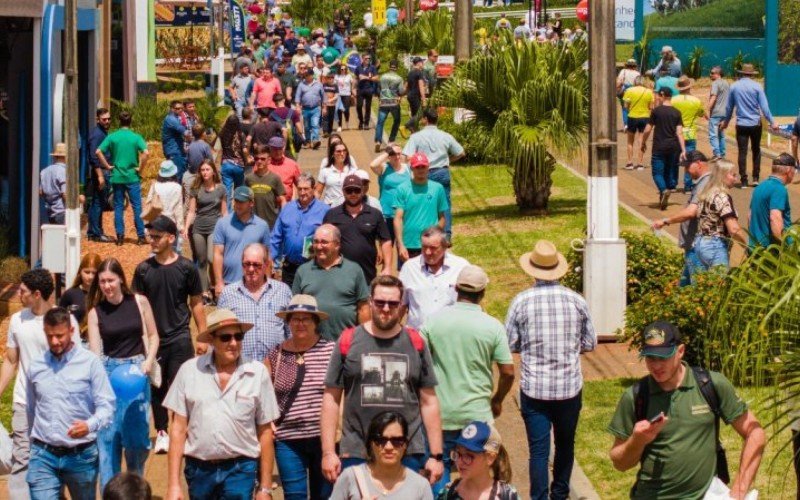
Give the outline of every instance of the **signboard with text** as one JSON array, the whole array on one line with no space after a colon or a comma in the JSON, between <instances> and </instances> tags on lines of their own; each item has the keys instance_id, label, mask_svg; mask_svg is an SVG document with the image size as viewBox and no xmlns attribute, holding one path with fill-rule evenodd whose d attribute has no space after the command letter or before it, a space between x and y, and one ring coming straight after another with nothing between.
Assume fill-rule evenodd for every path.
<instances>
[{"instance_id":1,"label":"signboard with text","mask_svg":"<svg viewBox=\"0 0 800 500\"><path fill-rule=\"evenodd\" d=\"M636 0L616 0L615 7L615 39L618 41L628 41L633 42L635 39L635 6Z\"/></svg>"},{"instance_id":2,"label":"signboard with text","mask_svg":"<svg viewBox=\"0 0 800 500\"><path fill-rule=\"evenodd\" d=\"M374 26L386 26L386 9L387 7L386 0L371 0L371 7L373 18L373 22Z\"/></svg>"}]
</instances>

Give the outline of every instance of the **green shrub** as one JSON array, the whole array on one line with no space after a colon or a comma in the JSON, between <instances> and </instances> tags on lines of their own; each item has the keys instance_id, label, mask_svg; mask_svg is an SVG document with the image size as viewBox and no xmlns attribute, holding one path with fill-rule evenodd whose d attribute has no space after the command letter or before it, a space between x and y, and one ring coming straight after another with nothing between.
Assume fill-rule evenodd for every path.
<instances>
[{"instance_id":1,"label":"green shrub","mask_svg":"<svg viewBox=\"0 0 800 500\"><path fill-rule=\"evenodd\" d=\"M486 130L482 125L474 121L468 121L457 124L453 122L452 115L452 111L448 110L444 115L444 119L439 122L440 129L449 133L463 146L466 156L466 162L473 163L492 163L496 158L494 151L493 141L491 141L491 132Z\"/></svg>"},{"instance_id":2,"label":"green shrub","mask_svg":"<svg viewBox=\"0 0 800 500\"><path fill-rule=\"evenodd\" d=\"M627 253L627 303L629 307L637 302L652 291L660 291L669 283L679 278L683 265L683 260L681 254L657 237L650 233L640 233L622 232L621 237L626 241ZM562 284L580 293L583 291L583 253L570 249L565 255L570 265L570 271L562 280Z\"/></svg>"}]
</instances>

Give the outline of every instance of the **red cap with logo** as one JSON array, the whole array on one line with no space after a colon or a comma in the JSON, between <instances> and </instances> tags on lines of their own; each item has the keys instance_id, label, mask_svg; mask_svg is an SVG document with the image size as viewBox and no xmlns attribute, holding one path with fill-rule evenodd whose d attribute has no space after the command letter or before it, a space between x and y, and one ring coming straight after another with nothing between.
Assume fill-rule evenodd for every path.
<instances>
[{"instance_id":1,"label":"red cap with logo","mask_svg":"<svg viewBox=\"0 0 800 500\"><path fill-rule=\"evenodd\" d=\"M425 167L429 167L429 161L426 155L420 152L416 152L410 157L409 162L411 168Z\"/></svg>"}]
</instances>

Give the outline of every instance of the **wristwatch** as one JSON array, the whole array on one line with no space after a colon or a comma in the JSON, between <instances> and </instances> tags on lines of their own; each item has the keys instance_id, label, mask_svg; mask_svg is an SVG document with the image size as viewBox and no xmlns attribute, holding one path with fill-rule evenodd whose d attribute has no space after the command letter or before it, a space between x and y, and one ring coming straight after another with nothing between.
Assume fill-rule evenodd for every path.
<instances>
[{"instance_id":1,"label":"wristwatch","mask_svg":"<svg viewBox=\"0 0 800 500\"><path fill-rule=\"evenodd\" d=\"M442 462L443 462L444 455L441 453L437 453L439 454L431 454L430 457L431 458L437 461Z\"/></svg>"},{"instance_id":2,"label":"wristwatch","mask_svg":"<svg viewBox=\"0 0 800 500\"><path fill-rule=\"evenodd\" d=\"M272 495L273 491L274 490L270 487L263 486L259 488L258 492L270 495Z\"/></svg>"}]
</instances>

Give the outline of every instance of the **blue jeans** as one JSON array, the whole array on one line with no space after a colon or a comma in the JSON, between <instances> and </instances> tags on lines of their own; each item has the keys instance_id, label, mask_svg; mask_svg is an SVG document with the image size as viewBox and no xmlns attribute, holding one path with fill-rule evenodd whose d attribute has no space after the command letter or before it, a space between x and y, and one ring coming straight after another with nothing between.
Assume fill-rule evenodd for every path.
<instances>
[{"instance_id":1,"label":"blue jeans","mask_svg":"<svg viewBox=\"0 0 800 500\"><path fill-rule=\"evenodd\" d=\"M708 129L709 133L709 140L712 150L712 154L723 158L726 154L725 132L719 130L719 124L724 120L724 116L717 116L715 117L710 117Z\"/></svg>"},{"instance_id":2,"label":"blue jeans","mask_svg":"<svg viewBox=\"0 0 800 500\"><path fill-rule=\"evenodd\" d=\"M392 106L390 107L380 107L379 109L376 127L375 131L374 142L379 143L383 143L383 138L384 126L387 118L390 114L393 119L392 125L389 136L388 141L393 142L395 141L399 130L401 115L399 106Z\"/></svg>"},{"instance_id":3,"label":"blue jeans","mask_svg":"<svg viewBox=\"0 0 800 500\"><path fill-rule=\"evenodd\" d=\"M694 284L694 275L704 269L698 257L694 247L689 249L685 249L684 260L684 266L679 283L679 287L683 287Z\"/></svg>"},{"instance_id":4,"label":"blue jeans","mask_svg":"<svg viewBox=\"0 0 800 500\"><path fill-rule=\"evenodd\" d=\"M176 165L177 169L177 178L179 181L182 180L184 174L187 168L187 162L185 157L181 154L171 154L167 157Z\"/></svg>"},{"instance_id":5,"label":"blue jeans","mask_svg":"<svg viewBox=\"0 0 800 500\"><path fill-rule=\"evenodd\" d=\"M550 452L550 438L552 427L555 449L553 469L553 481L551 485L549 499L554 500L563 500L569 498L569 484L574 461L574 442L580 412L582 405L581 392L577 396L564 400L536 400L520 392L522 416L525 424L529 449L530 500L548 500L548 463Z\"/></svg>"},{"instance_id":6,"label":"blue jeans","mask_svg":"<svg viewBox=\"0 0 800 500\"><path fill-rule=\"evenodd\" d=\"M414 454L410 455L405 455L402 460L404 466L416 472L418 472L424 468L426 461L426 456L423 454ZM355 457L349 457L345 458L341 458L341 469L343 470L349 467L366 463L366 459Z\"/></svg>"},{"instance_id":7,"label":"blue jeans","mask_svg":"<svg viewBox=\"0 0 800 500\"><path fill-rule=\"evenodd\" d=\"M308 498L319 499L326 499L331 495L333 485L326 480L322 474L321 465L322 457L320 437L313 438L275 441L275 457L284 493L284 499L289 500L304 500Z\"/></svg>"},{"instance_id":8,"label":"blue jeans","mask_svg":"<svg viewBox=\"0 0 800 500\"><path fill-rule=\"evenodd\" d=\"M444 464L442 477L433 487L434 498L436 498L450 481L451 477L451 469L454 464L450 456L451 452L456 448L455 442L461 434L461 430L443 430L443 446Z\"/></svg>"},{"instance_id":9,"label":"blue jeans","mask_svg":"<svg viewBox=\"0 0 800 500\"><path fill-rule=\"evenodd\" d=\"M88 224L87 235L93 237L98 237L104 235L102 216L105 200L108 196L110 174L104 173L105 181L104 189L98 190L96 186L96 181L91 180L92 198L88 210Z\"/></svg>"},{"instance_id":10,"label":"blue jeans","mask_svg":"<svg viewBox=\"0 0 800 500\"><path fill-rule=\"evenodd\" d=\"M449 167L447 168L441 168L431 169L429 172L428 179L440 183L444 188L448 207L444 214L445 216L445 230L448 240L451 240L452 232L452 217L451 194L451 176Z\"/></svg>"},{"instance_id":11,"label":"blue jeans","mask_svg":"<svg viewBox=\"0 0 800 500\"><path fill-rule=\"evenodd\" d=\"M698 261L703 271L708 270L716 266L722 266L726 269L729 269L729 249L728 242L724 239L717 236L701 236L697 235L694 244L694 250Z\"/></svg>"},{"instance_id":12,"label":"blue jeans","mask_svg":"<svg viewBox=\"0 0 800 500\"><path fill-rule=\"evenodd\" d=\"M653 152L651 157L652 171L652 176L660 194L668 189L672 190L676 188L678 180L680 150L674 152L659 153Z\"/></svg>"},{"instance_id":13,"label":"blue jeans","mask_svg":"<svg viewBox=\"0 0 800 500\"><path fill-rule=\"evenodd\" d=\"M192 458L187 456L184 472L188 487L189 495L192 500L214 500L218 499L233 500L251 500L254 493L259 465L257 459L243 457L211 463Z\"/></svg>"},{"instance_id":14,"label":"blue jeans","mask_svg":"<svg viewBox=\"0 0 800 500\"><path fill-rule=\"evenodd\" d=\"M121 458L124 450L125 459L127 470L143 476L145 463L148 457L151 444L149 437L150 384L147 383L143 392L135 400L127 400L117 397L114 417L111 425L98 432L99 467L101 490L117 473L121 472ZM145 359L143 354L129 358L120 359L103 357L104 365L109 378L116 367L133 364L140 365Z\"/></svg>"},{"instance_id":15,"label":"blue jeans","mask_svg":"<svg viewBox=\"0 0 800 500\"><path fill-rule=\"evenodd\" d=\"M305 134L307 139L312 142L318 141L320 136L320 124L321 108L318 107L308 109L304 108L302 110L302 118L303 116ZM329 115L328 119L333 120Z\"/></svg>"},{"instance_id":16,"label":"blue jeans","mask_svg":"<svg viewBox=\"0 0 800 500\"><path fill-rule=\"evenodd\" d=\"M691 190L694 184L692 179L688 171L688 168L684 168L684 188L687 190ZM696 150L696 140L685 140L685 146L686 154Z\"/></svg>"},{"instance_id":17,"label":"blue jeans","mask_svg":"<svg viewBox=\"0 0 800 500\"><path fill-rule=\"evenodd\" d=\"M31 500L51 500L60 498L62 489L65 485L73 500L95 500L96 484L98 470L98 448L94 444L79 452L59 456L54 454L37 444L31 443L30 460L27 475Z\"/></svg>"},{"instance_id":18,"label":"blue jeans","mask_svg":"<svg viewBox=\"0 0 800 500\"><path fill-rule=\"evenodd\" d=\"M137 181L136 183L124 184L117 183L113 185L114 195L114 209L115 215L114 219L115 223L115 230L118 237L123 237L125 232L124 215L124 210L125 194L127 193L133 212L133 217L137 236L144 239L145 233L144 223L141 218L142 203L141 192L141 184Z\"/></svg>"},{"instance_id":19,"label":"blue jeans","mask_svg":"<svg viewBox=\"0 0 800 500\"><path fill-rule=\"evenodd\" d=\"M222 162L221 175L222 182L226 190L227 204L228 211L231 211L233 192L235 188L244 184L244 168L231 161L226 160Z\"/></svg>"}]
</instances>

